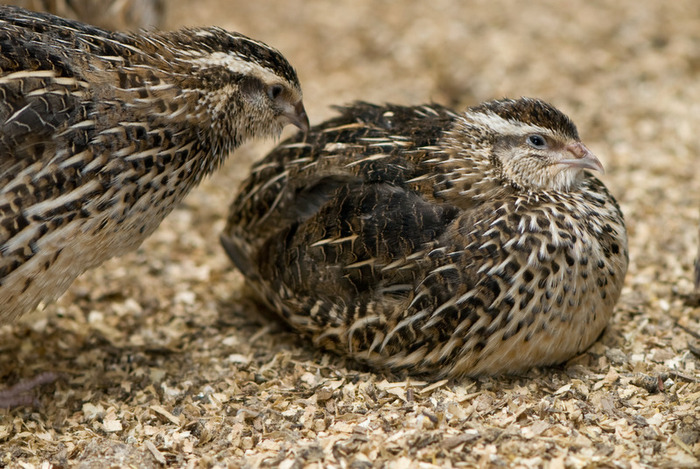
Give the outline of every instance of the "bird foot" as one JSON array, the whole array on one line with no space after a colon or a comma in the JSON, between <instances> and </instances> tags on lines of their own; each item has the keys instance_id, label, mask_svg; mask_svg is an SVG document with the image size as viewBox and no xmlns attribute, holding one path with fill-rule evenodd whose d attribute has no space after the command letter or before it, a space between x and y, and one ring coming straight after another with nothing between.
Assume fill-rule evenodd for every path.
<instances>
[{"instance_id":1,"label":"bird foot","mask_svg":"<svg viewBox=\"0 0 700 469\"><path fill-rule=\"evenodd\" d=\"M11 408L23 406L36 406L38 403L36 397L29 392L42 385L51 383L57 380L61 376L57 373L53 372L44 372L30 379L21 381L10 388L0 391L0 408Z\"/></svg>"}]
</instances>

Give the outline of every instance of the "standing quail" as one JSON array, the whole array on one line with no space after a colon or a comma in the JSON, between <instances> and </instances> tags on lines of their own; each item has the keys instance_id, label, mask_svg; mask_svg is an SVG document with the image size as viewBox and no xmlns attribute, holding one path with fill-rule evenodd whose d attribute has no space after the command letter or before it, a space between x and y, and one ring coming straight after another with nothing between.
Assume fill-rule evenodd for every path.
<instances>
[{"instance_id":1,"label":"standing quail","mask_svg":"<svg viewBox=\"0 0 700 469\"><path fill-rule=\"evenodd\" d=\"M575 125L557 109L537 99L487 101L460 114L438 105L409 107L360 103L341 109L341 115L313 128L305 140L297 136L285 142L254 167L231 206L221 243L253 289L284 319L316 344L380 368L439 378L521 371L533 366L559 363L586 349L602 332L619 297L628 264L626 229L616 201L601 182L585 170L603 171L600 161L580 142Z\"/></svg>"},{"instance_id":2,"label":"standing quail","mask_svg":"<svg viewBox=\"0 0 700 469\"><path fill-rule=\"evenodd\" d=\"M78 275L110 258L137 248L179 201L208 174L220 166L230 152L248 138L278 135L285 124L291 123L304 130L309 129L296 72L279 52L251 38L217 28L189 29L174 32L116 33L47 14L33 13L14 7L0 6L0 320L2 324L63 293Z\"/></svg>"}]
</instances>

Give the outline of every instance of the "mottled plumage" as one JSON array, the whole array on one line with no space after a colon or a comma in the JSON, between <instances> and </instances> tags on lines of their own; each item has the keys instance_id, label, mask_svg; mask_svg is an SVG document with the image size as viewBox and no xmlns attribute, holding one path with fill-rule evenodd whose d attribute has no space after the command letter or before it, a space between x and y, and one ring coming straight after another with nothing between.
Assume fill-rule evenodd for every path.
<instances>
[{"instance_id":1,"label":"mottled plumage","mask_svg":"<svg viewBox=\"0 0 700 469\"><path fill-rule=\"evenodd\" d=\"M233 149L248 138L278 135L285 123L308 128L296 72L278 51L250 38L217 28L187 29L174 32L116 33L46 14L33 13L13 7L0 6L0 305L0 323L6 322L61 294L79 274L111 257L136 248L200 179L215 170Z\"/></svg>"},{"instance_id":2,"label":"mottled plumage","mask_svg":"<svg viewBox=\"0 0 700 469\"><path fill-rule=\"evenodd\" d=\"M341 115L313 128L306 138L291 138L255 166L232 204L221 242L232 260L263 299L291 325L320 345L377 367L439 377L501 373L561 362L586 349L605 328L620 293L628 264L626 231L619 207L604 185L585 169L603 170L597 158L580 142L575 125L559 111L540 100L526 99L490 101L459 114L438 105L412 107L357 104L340 110Z\"/></svg>"}]
</instances>

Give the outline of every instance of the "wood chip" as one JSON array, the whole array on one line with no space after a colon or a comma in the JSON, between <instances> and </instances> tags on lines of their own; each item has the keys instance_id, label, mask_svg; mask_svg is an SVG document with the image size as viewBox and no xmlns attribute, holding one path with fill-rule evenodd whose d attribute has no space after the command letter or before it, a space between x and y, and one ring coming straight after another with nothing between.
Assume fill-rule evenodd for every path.
<instances>
[{"instance_id":1,"label":"wood chip","mask_svg":"<svg viewBox=\"0 0 700 469\"><path fill-rule=\"evenodd\" d=\"M145 442L144 440L144 445L153 456L159 464L165 465L167 461L163 454L162 454L150 440L146 440Z\"/></svg>"},{"instance_id":2,"label":"wood chip","mask_svg":"<svg viewBox=\"0 0 700 469\"><path fill-rule=\"evenodd\" d=\"M151 405L150 408L152 410L158 414L164 417L172 423L176 425L180 425L180 420L175 416L160 405Z\"/></svg>"}]
</instances>

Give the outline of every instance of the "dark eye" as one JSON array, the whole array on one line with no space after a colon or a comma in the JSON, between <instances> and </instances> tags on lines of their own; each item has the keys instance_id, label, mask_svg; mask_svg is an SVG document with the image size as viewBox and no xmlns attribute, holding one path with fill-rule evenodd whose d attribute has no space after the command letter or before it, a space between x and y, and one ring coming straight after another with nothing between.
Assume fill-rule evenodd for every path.
<instances>
[{"instance_id":1,"label":"dark eye","mask_svg":"<svg viewBox=\"0 0 700 469\"><path fill-rule=\"evenodd\" d=\"M540 135L536 134L532 134L527 137L527 143L533 147L537 149L544 149L546 146L546 141L544 137Z\"/></svg>"},{"instance_id":2,"label":"dark eye","mask_svg":"<svg viewBox=\"0 0 700 469\"><path fill-rule=\"evenodd\" d=\"M269 86L267 92L268 96L271 100L275 100L276 99L280 96L283 91L283 86L278 84L277 84Z\"/></svg>"}]
</instances>

